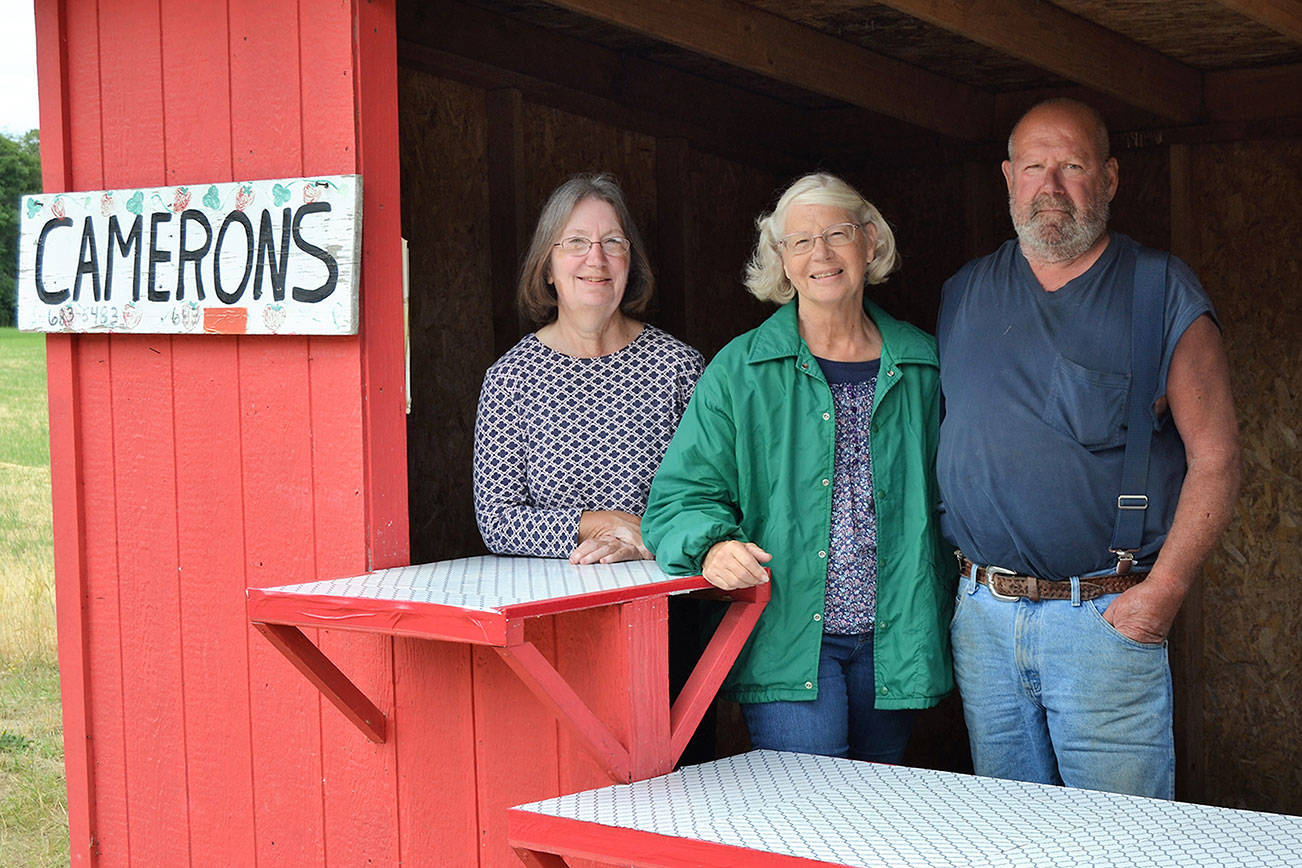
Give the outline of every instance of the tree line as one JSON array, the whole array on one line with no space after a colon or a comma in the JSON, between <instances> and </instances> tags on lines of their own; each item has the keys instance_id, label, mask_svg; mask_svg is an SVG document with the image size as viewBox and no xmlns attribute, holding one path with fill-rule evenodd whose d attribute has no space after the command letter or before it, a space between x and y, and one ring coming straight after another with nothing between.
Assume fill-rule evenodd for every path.
<instances>
[{"instance_id":1,"label":"tree line","mask_svg":"<svg viewBox=\"0 0 1302 868\"><path fill-rule=\"evenodd\" d=\"M39 131L33 130L13 137L0 131L0 326L12 326L16 321L19 217L20 218L20 196L40 192L42 187L39 148Z\"/></svg>"}]
</instances>

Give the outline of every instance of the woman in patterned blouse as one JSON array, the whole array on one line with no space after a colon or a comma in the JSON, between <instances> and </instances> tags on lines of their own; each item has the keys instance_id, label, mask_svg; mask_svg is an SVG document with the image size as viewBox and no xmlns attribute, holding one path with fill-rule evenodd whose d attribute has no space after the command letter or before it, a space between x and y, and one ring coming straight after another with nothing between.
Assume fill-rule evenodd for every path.
<instances>
[{"instance_id":1,"label":"woman in patterned blouse","mask_svg":"<svg viewBox=\"0 0 1302 868\"><path fill-rule=\"evenodd\" d=\"M700 572L714 585L731 590L772 580L771 599L725 684L723 695L741 703L754 747L899 763L916 709L932 706L953 688L946 629L951 608L953 563L939 537L934 462L937 438L939 382L935 342L927 333L892 317L865 297L865 285L880 283L896 266L895 238L879 211L840 178L821 174L800 178L781 196L773 213L758 220L759 236L746 278L753 295L782 305L766 322L725 346L705 371L653 484L642 525L661 567L673 574Z\"/></svg>"},{"instance_id":2,"label":"woman in patterned blouse","mask_svg":"<svg viewBox=\"0 0 1302 868\"><path fill-rule=\"evenodd\" d=\"M477 521L487 547L495 553L569 558L572 563L606 563L651 557L641 538L640 521L652 478L704 365L700 353L640 319L647 308L655 284L648 260L621 191L608 174L574 176L555 190L544 206L522 269L517 298L522 313L542 327L522 340L487 370L481 393L475 434L474 492Z\"/></svg>"}]
</instances>

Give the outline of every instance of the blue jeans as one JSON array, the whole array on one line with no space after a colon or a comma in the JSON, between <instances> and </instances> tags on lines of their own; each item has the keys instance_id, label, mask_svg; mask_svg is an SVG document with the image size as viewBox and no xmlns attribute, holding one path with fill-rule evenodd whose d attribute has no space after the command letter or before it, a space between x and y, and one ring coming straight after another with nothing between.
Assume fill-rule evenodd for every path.
<instances>
[{"instance_id":1,"label":"blue jeans","mask_svg":"<svg viewBox=\"0 0 1302 868\"><path fill-rule=\"evenodd\" d=\"M898 764L906 747L916 712L911 710L879 710L874 708L875 684L873 658L873 632L850 635L824 634L818 669L817 697L810 701L779 701L741 704L754 748L844 757L886 763Z\"/></svg>"},{"instance_id":2,"label":"blue jeans","mask_svg":"<svg viewBox=\"0 0 1302 868\"><path fill-rule=\"evenodd\" d=\"M1101 617L1116 594L1088 601L1070 600L1056 601L1000 600L968 576L961 576L951 631L956 677L964 707L975 771L978 775L1172 799L1174 786L1174 750L1172 730L1172 685L1165 643L1139 643L1121 634Z\"/></svg>"}]
</instances>

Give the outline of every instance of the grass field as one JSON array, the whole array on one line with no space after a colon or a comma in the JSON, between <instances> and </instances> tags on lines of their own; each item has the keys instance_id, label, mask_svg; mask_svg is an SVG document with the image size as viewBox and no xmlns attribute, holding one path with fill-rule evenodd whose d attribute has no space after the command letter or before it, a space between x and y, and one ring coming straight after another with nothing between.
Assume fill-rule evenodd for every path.
<instances>
[{"instance_id":1,"label":"grass field","mask_svg":"<svg viewBox=\"0 0 1302 868\"><path fill-rule=\"evenodd\" d=\"M56 648L44 336L0 327L0 868L66 865L68 860L67 820Z\"/></svg>"}]
</instances>

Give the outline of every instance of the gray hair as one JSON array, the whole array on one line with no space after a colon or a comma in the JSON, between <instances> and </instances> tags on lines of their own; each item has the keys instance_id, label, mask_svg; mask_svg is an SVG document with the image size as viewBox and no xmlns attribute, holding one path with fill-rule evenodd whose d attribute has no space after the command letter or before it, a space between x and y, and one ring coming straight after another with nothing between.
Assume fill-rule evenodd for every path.
<instances>
[{"instance_id":1,"label":"gray hair","mask_svg":"<svg viewBox=\"0 0 1302 868\"><path fill-rule=\"evenodd\" d=\"M897 268L899 259L893 233L878 209L841 178L825 173L812 173L799 178L781 195L773 211L757 218L758 240L746 269L745 286L759 300L783 304L795 297L795 289L786 276L777 244L783 233L788 209L795 204L823 205L842 209L850 215L853 222L874 225L877 234L874 255L865 272L865 283L880 284Z\"/></svg>"},{"instance_id":2,"label":"gray hair","mask_svg":"<svg viewBox=\"0 0 1302 868\"><path fill-rule=\"evenodd\" d=\"M1100 164L1106 163L1110 156L1110 136L1106 123L1100 113L1090 105L1071 98L1057 97L1044 100L1036 104L1021 115L1011 130L1007 145L1009 162L1014 161L1014 138L1018 129L1031 114L1042 109L1055 109L1073 112L1082 115L1088 127L1088 131L1099 158Z\"/></svg>"},{"instance_id":3,"label":"gray hair","mask_svg":"<svg viewBox=\"0 0 1302 868\"><path fill-rule=\"evenodd\" d=\"M570 216L579 203L587 199L596 199L607 203L613 208L624 234L630 241L629 274L620 309L626 316L639 317L645 313L654 290L654 277L643 243L621 189L610 174L576 174L554 190L543 207L522 266L517 291L517 305L522 315L534 323L546 323L556 318L558 305L556 291L548 282L552 249Z\"/></svg>"}]
</instances>

